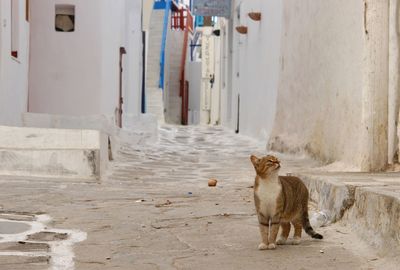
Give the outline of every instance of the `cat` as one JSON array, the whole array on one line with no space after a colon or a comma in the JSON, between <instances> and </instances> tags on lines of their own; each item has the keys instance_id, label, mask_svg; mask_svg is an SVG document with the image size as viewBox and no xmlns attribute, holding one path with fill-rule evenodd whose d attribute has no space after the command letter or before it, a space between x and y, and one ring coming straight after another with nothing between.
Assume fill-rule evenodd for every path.
<instances>
[{"instance_id":1,"label":"cat","mask_svg":"<svg viewBox=\"0 0 400 270\"><path fill-rule=\"evenodd\" d=\"M261 158L251 155L250 159L254 167L257 174L255 178L254 193L255 208L257 213L262 241L258 248L260 250L271 249L275 249L277 244L281 245L286 244L293 244L297 245L300 243L302 228L313 238L320 239L324 237L314 231L309 222L308 209L309 192L305 185L299 178L290 176L279 176L280 162L276 157L269 155ZM290 232L290 222L295 227L294 239L291 243L287 240ZM279 240L276 241L280 225L282 228L282 233Z\"/></svg>"}]
</instances>

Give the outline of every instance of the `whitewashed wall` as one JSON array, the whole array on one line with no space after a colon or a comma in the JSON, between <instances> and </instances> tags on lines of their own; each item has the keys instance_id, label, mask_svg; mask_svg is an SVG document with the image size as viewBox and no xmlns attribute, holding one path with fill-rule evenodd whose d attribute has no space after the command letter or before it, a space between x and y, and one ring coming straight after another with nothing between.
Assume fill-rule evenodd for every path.
<instances>
[{"instance_id":1,"label":"whitewashed wall","mask_svg":"<svg viewBox=\"0 0 400 270\"><path fill-rule=\"evenodd\" d=\"M27 111L28 79L28 65L29 53L28 49L29 45L29 24L25 19L25 0L12 0L19 2L19 40L18 59L13 58L11 55L11 8L10 1L0 1L0 125L21 125L22 121L21 114Z\"/></svg>"},{"instance_id":2,"label":"whitewashed wall","mask_svg":"<svg viewBox=\"0 0 400 270\"><path fill-rule=\"evenodd\" d=\"M363 1L332 0L328 1L308 1L284 0L284 26L282 34L282 48L280 70L280 79L277 115L271 143L275 149L287 151L305 150L326 163L338 162L338 169L370 170L382 169L387 160L387 95L388 79L387 75L388 61L388 6L386 1L369 1L366 9Z\"/></svg>"},{"instance_id":3,"label":"whitewashed wall","mask_svg":"<svg viewBox=\"0 0 400 270\"><path fill-rule=\"evenodd\" d=\"M130 122L131 118L140 115L141 109L143 65L143 54L142 19L141 12L142 14L142 6L140 0L133 1L131 0L126 0L125 9L125 22L123 30L123 38L124 46L127 50L127 55L125 56L124 67L125 73L124 71L123 96L125 101L123 105L123 121Z\"/></svg>"},{"instance_id":4,"label":"whitewashed wall","mask_svg":"<svg viewBox=\"0 0 400 270\"><path fill-rule=\"evenodd\" d=\"M302 149L307 148L318 156L325 158L328 162L344 158L343 153L351 154L356 146L349 138L354 138L360 135L363 81L362 71L363 47L363 24L362 17L363 3L358 1L341 1L341 6L335 1L316 2L310 1L285 1L284 26L282 37L281 77L279 91L279 103L274 135L275 144L281 141L290 149ZM346 148L353 150L347 152Z\"/></svg>"},{"instance_id":5,"label":"whitewashed wall","mask_svg":"<svg viewBox=\"0 0 400 270\"><path fill-rule=\"evenodd\" d=\"M333 163L330 168L344 170L380 170L386 166L388 158L388 91L389 43L395 51L396 40L389 41L389 1L381 0L352 1L340 0L315 1L311 0L289 0L275 1L244 0L235 2L231 24L225 39L229 41L227 68L230 76L227 91L222 91L223 103L222 123L234 129L237 129L237 119L239 109L239 132L267 141L271 149L284 152L301 153L305 152L326 163ZM260 11L262 15L261 22L254 22L246 15L251 11ZM233 28L239 25L248 26L248 35L240 35ZM391 123L395 117L396 110L392 109ZM240 109L237 101L240 94Z\"/></svg>"},{"instance_id":6,"label":"whitewashed wall","mask_svg":"<svg viewBox=\"0 0 400 270\"><path fill-rule=\"evenodd\" d=\"M189 124L196 125L200 123L200 114L201 106L200 108L201 92L201 83L202 63L199 61L187 62L187 75L189 83Z\"/></svg>"},{"instance_id":7,"label":"whitewashed wall","mask_svg":"<svg viewBox=\"0 0 400 270\"><path fill-rule=\"evenodd\" d=\"M227 24L227 33L222 32L221 38L225 40L231 47L226 46L225 52L222 56L231 58L230 63L223 61L227 65L223 69L231 72L228 76L232 83L226 83L225 90L222 86L223 105L222 112L222 123L236 129L238 116L238 98L240 94L239 132L244 134L265 140L270 136L275 117L277 92L279 77L279 62L281 39L282 11L282 1L247 0L249 1L235 1L232 17L233 23L229 29ZM248 12L257 11L262 13L262 20L258 22L252 21L248 16ZM248 27L248 35L242 35L233 29L240 24Z\"/></svg>"},{"instance_id":8,"label":"whitewashed wall","mask_svg":"<svg viewBox=\"0 0 400 270\"><path fill-rule=\"evenodd\" d=\"M142 22L142 29L145 31L149 31L150 28L151 16L153 9L154 4L154 0L142 0L143 11Z\"/></svg>"},{"instance_id":9,"label":"whitewashed wall","mask_svg":"<svg viewBox=\"0 0 400 270\"><path fill-rule=\"evenodd\" d=\"M102 70L102 23L101 5L98 4L98 0L79 1L70 0L66 1L58 0L36 0L31 2L31 56L29 78L29 106L30 112L41 113L73 115L87 115L101 113L101 108ZM75 13L75 32L67 33L54 31L55 4L72 4L76 6ZM112 73L107 75L108 78L116 77ZM116 107L116 97L113 101Z\"/></svg>"},{"instance_id":10,"label":"whitewashed wall","mask_svg":"<svg viewBox=\"0 0 400 270\"><path fill-rule=\"evenodd\" d=\"M30 82L30 112L68 115L77 116L84 115L103 114L109 116L115 116L115 110L118 106L119 76L119 48L125 46L127 53L124 57L123 87L124 107L123 106L124 116L138 115L140 111L142 46L141 35L141 1L115 0L88 0L84 1L72 0L33 0L31 4L31 62L29 78ZM70 33L56 32L54 28L55 4L75 4L75 31Z\"/></svg>"}]
</instances>

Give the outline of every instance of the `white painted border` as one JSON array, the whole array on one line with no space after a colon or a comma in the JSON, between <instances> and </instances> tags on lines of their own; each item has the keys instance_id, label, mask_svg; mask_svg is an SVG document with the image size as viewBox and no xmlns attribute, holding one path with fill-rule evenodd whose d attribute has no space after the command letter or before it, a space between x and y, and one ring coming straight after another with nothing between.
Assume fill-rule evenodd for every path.
<instances>
[{"instance_id":1,"label":"white painted border","mask_svg":"<svg viewBox=\"0 0 400 270\"><path fill-rule=\"evenodd\" d=\"M47 224L52 220L50 216L46 215L36 215L34 221L21 221L9 219L0 219L0 222L11 222L22 223L30 226L30 229L22 233L14 234L0 234L0 243L6 243L22 241L26 241L28 236L29 235L41 232L50 232L64 234L68 234L68 239L57 241L28 241L32 243L47 243L50 247L50 252L18 252L20 251L12 252L0 252L0 256L20 256L31 257L50 256L50 270L74 270L74 259L75 255L73 251L73 244L84 241L87 237L87 233L77 230L51 229L47 228ZM10 216L16 216L19 214L10 214ZM3 214L3 216L7 216L7 214Z\"/></svg>"}]
</instances>

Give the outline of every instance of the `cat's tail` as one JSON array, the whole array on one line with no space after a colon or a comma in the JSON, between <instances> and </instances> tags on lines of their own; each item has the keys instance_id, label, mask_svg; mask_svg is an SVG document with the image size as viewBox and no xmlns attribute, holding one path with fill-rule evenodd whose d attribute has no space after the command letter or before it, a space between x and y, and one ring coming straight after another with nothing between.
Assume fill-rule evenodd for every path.
<instances>
[{"instance_id":1,"label":"cat's tail","mask_svg":"<svg viewBox=\"0 0 400 270\"><path fill-rule=\"evenodd\" d=\"M303 224L302 224L305 231L305 232L313 238L318 239L323 239L323 236L320 234L314 231L314 230L311 225L309 220L308 211L305 211L303 215Z\"/></svg>"}]
</instances>

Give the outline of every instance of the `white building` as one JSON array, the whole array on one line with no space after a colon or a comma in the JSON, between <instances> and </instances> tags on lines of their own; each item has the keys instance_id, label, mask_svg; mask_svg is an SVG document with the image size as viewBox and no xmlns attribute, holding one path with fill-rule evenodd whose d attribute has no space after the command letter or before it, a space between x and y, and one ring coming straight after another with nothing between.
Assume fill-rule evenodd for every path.
<instances>
[{"instance_id":1,"label":"white building","mask_svg":"<svg viewBox=\"0 0 400 270\"><path fill-rule=\"evenodd\" d=\"M0 124L21 125L21 114L25 112L72 117L103 116L118 125L129 125L132 119L140 115L142 107L143 36L142 27L142 0L87 0L83 1L73 0L1 0L0 17L1 21L0 64ZM18 52L13 57L11 52Z\"/></svg>"},{"instance_id":2,"label":"white building","mask_svg":"<svg viewBox=\"0 0 400 270\"><path fill-rule=\"evenodd\" d=\"M21 114L27 111L28 105L28 72L29 50L29 14L27 11L25 0L1 0L0 3L0 125L21 125Z\"/></svg>"},{"instance_id":3,"label":"white building","mask_svg":"<svg viewBox=\"0 0 400 270\"><path fill-rule=\"evenodd\" d=\"M115 119L118 124L119 110L122 109L122 117L140 114L141 102L142 76L142 48L141 1L115 0L89 0L85 1L71 0L37 0L31 2L31 58L29 78L29 112L77 116L94 115L104 115ZM57 27L58 20L60 25L66 27L65 31ZM119 107L122 100L122 108Z\"/></svg>"},{"instance_id":4,"label":"white building","mask_svg":"<svg viewBox=\"0 0 400 270\"><path fill-rule=\"evenodd\" d=\"M221 64L223 58L221 54L225 43L220 34L223 27L224 20L219 20L214 26L205 26L197 27L195 37L191 45L191 55L189 55L190 61L188 65L187 71L189 79L189 114L190 124L217 125L221 123L221 102L220 100L222 88L227 86L222 75L223 70Z\"/></svg>"},{"instance_id":5,"label":"white building","mask_svg":"<svg viewBox=\"0 0 400 270\"><path fill-rule=\"evenodd\" d=\"M183 122L186 114L181 112L187 112L182 103L185 98L182 96L181 81L187 82L185 78L182 80L182 75L186 69L186 57L189 51L189 45L193 29L193 18L189 10L185 1L165 0L157 0L154 5L154 9L151 15L151 22L149 26L148 51L146 77L146 89L147 111L157 116L159 122L165 122L173 124L179 124Z\"/></svg>"},{"instance_id":6,"label":"white building","mask_svg":"<svg viewBox=\"0 0 400 270\"><path fill-rule=\"evenodd\" d=\"M222 30L222 39L229 45L222 51L221 62L223 67L222 80L227 80L227 88L222 87L221 102L222 124L247 135L264 140L272 150L295 153L307 153L316 158L339 169L364 170L380 170L393 161L398 151L397 131L399 100L398 76L399 72L398 60L397 1L330 1L296 0L285 1L237 0L233 3L231 20L225 20L226 30ZM248 13L261 15L261 20L252 19Z\"/></svg>"}]
</instances>

